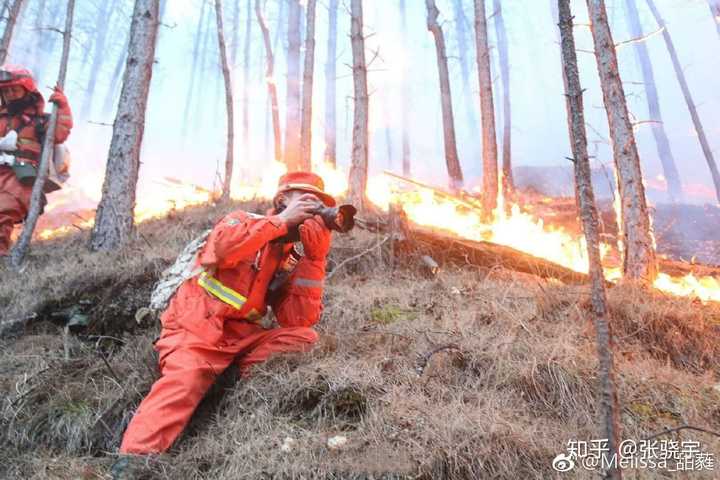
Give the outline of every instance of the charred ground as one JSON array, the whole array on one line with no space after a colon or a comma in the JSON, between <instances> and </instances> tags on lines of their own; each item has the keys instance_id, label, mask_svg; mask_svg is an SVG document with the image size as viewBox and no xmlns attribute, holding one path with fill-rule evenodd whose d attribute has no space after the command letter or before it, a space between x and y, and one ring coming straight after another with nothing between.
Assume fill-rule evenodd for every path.
<instances>
[{"instance_id":1,"label":"charred ground","mask_svg":"<svg viewBox=\"0 0 720 480\"><path fill-rule=\"evenodd\" d=\"M588 319L588 290L505 270L501 267L445 264L436 278L426 278L409 262L388 268L385 248L370 249L384 237L358 230L350 236L336 237L329 268L361 252L371 251L345 264L327 283L325 309L319 329L323 338L313 354L278 357L257 369L249 381L237 381L231 368L203 402L189 430L169 454L149 460L146 478L377 478L394 479L555 478L551 462L569 440L597 438L595 333ZM153 282L186 243L230 207L195 208L169 218L141 225L137 239L121 253L91 254L83 247L88 238L81 234L36 246L27 271L18 276L2 270L2 322L13 321L16 337L3 340L0 367L2 414L0 421L0 477L30 479L105 478L126 422L158 373L151 343L160 330L155 320L136 321L136 312L146 305ZM689 424L720 431L720 307L621 286L610 290L625 438L639 439L667 428ZM704 450L720 456L720 441L698 432L682 432L675 437L701 440ZM335 434L349 438L346 447L329 451L326 441ZM287 436L296 441L290 453L279 448ZM642 478L666 478L662 472L641 471ZM263 205L244 205L247 209L262 211ZM64 327L72 318L77 326Z\"/></svg>"}]
</instances>

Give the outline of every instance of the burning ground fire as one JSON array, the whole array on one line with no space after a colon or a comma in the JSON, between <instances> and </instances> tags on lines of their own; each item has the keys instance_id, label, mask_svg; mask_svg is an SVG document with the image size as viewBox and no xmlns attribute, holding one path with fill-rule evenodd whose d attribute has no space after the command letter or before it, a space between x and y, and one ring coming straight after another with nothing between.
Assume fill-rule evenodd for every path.
<instances>
[{"instance_id":1,"label":"burning ground fire","mask_svg":"<svg viewBox=\"0 0 720 480\"><path fill-rule=\"evenodd\" d=\"M546 259L578 272L588 272L588 264L583 236L549 225L522 210L519 205L513 204L507 214L502 196L498 200L498 208L491 223L482 221L479 211L468 208L460 201L448 197L439 198L430 188L414 187L410 190L396 180L386 175L371 177L368 183L367 192L369 200L381 209L387 210L392 201L402 205L409 220L419 225L447 231L466 239L491 242L510 247L529 254ZM137 222L162 217L173 211L181 210L190 206L209 203L216 197L211 190L165 177L162 181L154 183L150 193L139 195L135 214ZM696 277L692 273L682 277L674 277L662 272L653 285L657 289L676 296L694 296L703 301L720 301L720 280L711 276ZM259 181L252 184L237 184L231 195L234 200L269 199L274 194L277 178L285 172L285 165L273 162L265 171ZM77 215L69 227L67 223L40 230L37 234L38 239L49 239L80 229L90 228L93 224L92 211L84 216ZM347 177L343 172L325 164L315 165L315 171L324 177L330 193L337 196L344 194L347 187ZM606 265L606 277L612 282L621 277L620 268ZM607 263L607 255L612 249L610 245L601 244L601 254ZM55 211L52 203L48 209L48 213Z\"/></svg>"}]
</instances>

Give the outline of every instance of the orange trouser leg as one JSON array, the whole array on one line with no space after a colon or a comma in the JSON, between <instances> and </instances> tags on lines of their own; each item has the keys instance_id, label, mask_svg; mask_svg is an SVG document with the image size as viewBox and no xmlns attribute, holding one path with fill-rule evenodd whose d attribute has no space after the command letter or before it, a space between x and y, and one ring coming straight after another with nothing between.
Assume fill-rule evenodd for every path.
<instances>
[{"instance_id":1,"label":"orange trouser leg","mask_svg":"<svg viewBox=\"0 0 720 480\"><path fill-rule=\"evenodd\" d=\"M235 352L223 350L214 346L206 344L196 337L183 329L164 330L155 347L160 355L161 376L154 384L150 392L141 403L126 431L120 449L120 453L146 454L166 451L183 431L196 408L209 388L220 374L231 364L235 357Z\"/></svg>"},{"instance_id":2,"label":"orange trouser leg","mask_svg":"<svg viewBox=\"0 0 720 480\"><path fill-rule=\"evenodd\" d=\"M21 222L27 213L31 189L32 188L24 186L17 181L15 175L9 167L3 166L0 169L0 255L5 255L9 252L12 231L15 224Z\"/></svg>"},{"instance_id":3,"label":"orange trouser leg","mask_svg":"<svg viewBox=\"0 0 720 480\"><path fill-rule=\"evenodd\" d=\"M318 335L312 328L300 327L289 327L285 328L277 328L258 334L258 339L246 349L246 354L238 358L238 364L241 376L248 377L250 368L255 364L266 361L272 355L278 353L303 352L310 350L315 342L318 340Z\"/></svg>"}]
</instances>

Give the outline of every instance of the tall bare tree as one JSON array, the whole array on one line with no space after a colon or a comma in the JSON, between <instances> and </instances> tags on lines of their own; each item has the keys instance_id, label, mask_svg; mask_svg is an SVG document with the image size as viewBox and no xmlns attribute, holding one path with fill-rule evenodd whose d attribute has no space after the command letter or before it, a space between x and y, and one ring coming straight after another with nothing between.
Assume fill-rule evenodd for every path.
<instances>
[{"instance_id":1,"label":"tall bare tree","mask_svg":"<svg viewBox=\"0 0 720 480\"><path fill-rule=\"evenodd\" d=\"M454 191L461 189L463 185L463 175L457 152L452 98L445 43L443 32L438 22L439 11L434 0L426 0L427 16L427 28L433 35L435 43L439 78L443 125L443 133L446 163L448 172L450 189Z\"/></svg>"},{"instance_id":2,"label":"tall bare tree","mask_svg":"<svg viewBox=\"0 0 720 480\"><path fill-rule=\"evenodd\" d=\"M255 7L257 19L261 29L266 53L266 80L271 109L273 131L274 137L274 150L275 160L279 162L282 158L282 142L276 82L274 76L274 56L269 31L263 16L260 0L256 0Z\"/></svg>"},{"instance_id":3,"label":"tall bare tree","mask_svg":"<svg viewBox=\"0 0 720 480\"><path fill-rule=\"evenodd\" d=\"M351 0L351 40L353 63L354 107L351 166L349 174L348 189L348 199L361 210L367 207L366 193L368 169L369 132L368 126L369 112L369 99L367 81L367 69L365 55L365 46L363 28L363 13L362 0Z\"/></svg>"},{"instance_id":4,"label":"tall bare tree","mask_svg":"<svg viewBox=\"0 0 720 480\"><path fill-rule=\"evenodd\" d=\"M682 186L679 173L671 150L667 134L664 126L653 69L646 43L642 40L634 43L636 56L642 73L644 87L648 104L649 117L652 122L651 126L659 156L667 183L670 200L674 202L682 198ZM637 9L636 0L625 0L629 26L632 36L639 39L643 37L643 31L639 14Z\"/></svg>"},{"instance_id":5,"label":"tall bare tree","mask_svg":"<svg viewBox=\"0 0 720 480\"><path fill-rule=\"evenodd\" d=\"M618 189L620 194L622 231L624 251L624 274L626 278L651 282L655 279L657 272L655 253L640 164L640 160L628 111L624 89L619 72L615 46L609 26L604 0L587 0L596 57L610 133L618 181Z\"/></svg>"},{"instance_id":6,"label":"tall bare tree","mask_svg":"<svg viewBox=\"0 0 720 480\"><path fill-rule=\"evenodd\" d=\"M98 77L101 72L101 68L107 54L105 46L110 23L111 17L117 6L117 0L100 2L98 11L96 35L94 43L94 53L84 97L84 99L80 113L80 117L85 119L89 118L91 111Z\"/></svg>"},{"instance_id":7,"label":"tall bare tree","mask_svg":"<svg viewBox=\"0 0 720 480\"><path fill-rule=\"evenodd\" d=\"M468 37L468 28L469 22L465 12L463 0L453 0L452 4L453 6L454 20L460 66L462 84L464 93L469 97L473 94L470 82L471 72L470 61L467 55L472 51L471 49ZM466 120L469 125L476 125L476 116L471 102L463 102L465 106Z\"/></svg>"},{"instance_id":8,"label":"tall bare tree","mask_svg":"<svg viewBox=\"0 0 720 480\"><path fill-rule=\"evenodd\" d=\"M662 30L662 34L676 74L677 79L679 83L699 141L711 174L715 189L718 202L720 202L720 174L713 153L711 149L695 104L692 97L685 75L676 50L666 24L663 18L655 5L654 0L647 0L647 3L658 25Z\"/></svg>"},{"instance_id":9,"label":"tall bare tree","mask_svg":"<svg viewBox=\"0 0 720 480\"><path fill-rule=\"evenodd\" d=\"M327 57L325 67L325 120L324 131L325 147L324 158L326 162L333 166L336 166L336 136L337 128L336 124L337 112L337 96L336 92L337 66L337 31L338 9L339 0L329 0L329 7L328 5L329 16L327 46Z\"/></svg>"},{"instance_id":10,"label":"tall bare tree","mask_svg":"<svg viewBox=\"0 0 720 480\"><path fill-rule=\"evenodd\" d=\"M514 185L512 167L511 130L512 125L511 116L510 76L508 42L501 2L501 0L494 0L494 7L495 13L494 22L496 31L498 55L500 67L500 72L502 84L503 116L503 138L502 161L502 187L505 198L508 198L514 190Z\"/></svg>"},{"instance_id":11,"label":"tall bare tree","mask_svg":"<svg viewBox=\"0 0 720 480\"><path fill-rule=\"evenodd\" d=\"M36 179L32 191L29 211L20 237L11 252L10 259L11 266L16 269L20 268L28 248L44 202L44 187L47 179L55 141L55 133L58 116L58 106L54 103L52 109L45 136ZM64 89L66 79L74 16L75 0L68 0L66 13L65 28L63 32L63 47L57 83L58 88Z\"/></svg>"},{"instance_id":12,"label":"tall bare tree","mask_svg":"<svg viewBox=\"0 0 720 480\"><path fill-rule=\"evenodd\" d=\"M498 184L498 176L496 130L495 123L492 80L490 68L490 54L488 44L488 37L485 10L485 0L474 0L475 16L475 33L480 99L481 120L483 151L483 204L485 217L489 218L497 206Z\"/></svg>"},{"instance_id":13,"label":"tall bare tree","mask_svg":"<svg viewBox=\"0 0 720 480\"><path fill-rule=\"evenodd\" d=\"M708 3L719 35L720 37L720 0L708 0Z\"/></svg>"},{"instance_id":14,"label":"tall bare tree","mask_svg":"<svg viewBox=\"0 0 720 480\"><path fill-rule=\"evenodd\" d=\"M600 256L598 218L591 178L591 172L587 147L583 101L573 33L573 20L569 0L558 0L560 22L563 68L569 131L575 169L576 196L586 242L589 262L589 273L591 280L591 304L596 334L599 363L600 396L603 419L604 434L608 441L609 452L604 459L609 466L612 453L617 453L621 436L620 429L620 413L614 367L613 352L613 339L610 327L605 286L605 280ZM606 478L617 479L621 478L621 472L617 465L606 473Z\"/></svg>"},{"instance_id":15,"label":"tall bare tree","mask_svg":"<svg viewBox=\"0 0 720 480\"><path fill-rule=\"evenodd\" d=\"M410 145L409 136L409 99L411 94L410 90L411 86L409 77L407 64L403 64L403 76L404 86L401 93L401 113L402 135L402 167L403 175L407 176L411 175ZM402 40L404 48L409 48L409 43L407 29L407 24L406 5L405 0L400 0L400 9L402 36Z\"/></svg>"},{"instance_id":16,"label":"tall bare tree","mask_svg":"<svg viewBox=\"0 0 720 480\"><path fill-rule=\"evenodd\" d=\"M159 24L159 0L135 0L131 26L129 47L122 88L112 135L101 199L97 210L89 246L94 250L108 250L117 248L128 241L134 230L134 213L140 154L144 130L146 109L152 76L156 41Z\"/></svg>"},{"instance_id":17,"label":"tall bare tree","mask_svg":"<svg viewBox=\"0 0 720 480\"><path fill-rule=\"evenodd\" d=\"M182 138L185 138L190 124L190 118L194 92L199 69L202 64L201 59L201 42L203 38L203 25L205 21L206 9L206 3L204 0L201 4L200 14L198 19L194 41L192 60L190 66L190 76L187 94L185 98L185 106L183 116Z\"/></svg>"},{"instance_id":18,"label":"tall bare tree","mask_svg":"<svg viewBox=\"0 0 720 480\"><path fill-rule=\"evenodd\" d=\"M250 76L250 63L251 65L250 49L252 41L252 0L247 0L247 13L245 29L245 38L243 56L243 94L242 101L243 105L242 116L242 135L245 158L250 158L250 135L249 131L250 125L249 115L250 105L250 87L251 83Z\"/></svg>"},{"instance_id":19,"label":"tall bare tree","mask_svg":"<svg viewBox=\"0 0 720 480\"><path fill-rule=\"evenodd\" d=\"M300 31L300 18L301 8L298 0L288 0L288 32L287 59L287 83L286 94L285 153L284 158L289 171L298 170L300 166L300 124L301 120L300 103L300 48L301 44Z\"/></svg>"},{"instance_id":20,"label":"tall bare tree","mask_svg":"<svg viewBox=\"0 0 720 480\"><path fill-rule=\"evenodd\" d=\"M0 65L4 64L7 58L11 42L16 24L24 4L24 0L13 0L7 7L8 12L4 31L2 36L0 39Z\"/></svg>"},{"instance_id":21,"label":"tall bare tree","mask_svg":"<svg viewBox=\"0 0 720 480\"><path fill-rule=\"evenodd\" d=\"M312 111L314 71L315 31L315 20L316 0L307 0L306 28L302 96L301 142L301 150L300 169L307 171L311 171L312 127Z\"/></svg>"},{"instance_id":22,"label":"tall bare tree","mask_svg":"<svg viewBox=\"0 0 720 480\"><path fill-rule=\"evenodd\" d=\"M223 15L222 0L215 0L215 5L217 28L218 48L220 56L220 63L224 80L227 117L227 139L225 169L221 201L226 201L230 199L232 177L234 158L234 113L232 83L228 59L223 22Z\"/></svg>"}]
</instances>

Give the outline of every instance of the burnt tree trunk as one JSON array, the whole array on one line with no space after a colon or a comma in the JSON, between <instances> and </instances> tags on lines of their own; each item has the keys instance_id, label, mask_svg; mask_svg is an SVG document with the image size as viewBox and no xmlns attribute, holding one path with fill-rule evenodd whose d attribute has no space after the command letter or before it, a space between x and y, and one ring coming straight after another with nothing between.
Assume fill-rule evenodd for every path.
<instances>
[{"instance_id":1,"label":"burnt tree trunk","mask_svg":"<svg viewBox=\"0 0 720 480\"><path fill-rule=\"evenodd\" d=\"M307 5L305 47L303 76L302 97L301 142L301 153L300 168L305 171L310 171L312 168L311 164L312 154L312 109L313 93L314 71L315 29L315 20L316 0L308 0Z\"/></svg>"},{"instance_id":2,"label":"burnt tree trunk","mask_svg":"<svg viewBox=\"0 0 720 480\"><path fill-rule=\"evenodd\" d=\"M276 83L274 76L274 56L269 31L264 19L260 3L260 0L256 0L255 7L257 19L261 29L266 53L266 80L271 109L272 123L274 139L274 159L279 162L282 158L281 131Z\"/></svg>"},{"instance_id":3,"label":"burnt tree trunk","mask_svg":"<svg viewBox=\"0 0 720 480\"><path fill-rule=\"evenodd\" d=\"M218 46L225 89L225 98L227 114L227 139L225 169L221 201L226 201L230 199L232 177L234 158L234 113L232 85L223 25L223 12L221 0L215 0L215 5L217 26Z\"/></svg>"},{"instance_id":4,"label":"burnt tree trunk","mask_svg":"<svg viewBox=\"0 0 720 480\"><path fill-rule=\"evenodd\" d=\"M719 35L720 37L720 0L708 0L709 7Z\"/></svg>"},{"instance_id":5,"label":"burnt tree trunk","mask_svg":"<svg viewBox=\"0 0 720 480\"><path fill-rule=\"evenodd\" d=\"M591 179L591 172L587 147L583 101L573 33L573 19L570 8L570 0L558 0L559 9L564 83L565 87L569 132L575 168L576 195L584 233L586 239L591 283L591 303L596 334L599 363L600 401L604 435L608 440L608 449L610 453L605 453L608 464L612 453L617 453L621 436L620 429L620 414L613 358L613 339L610 327L605 287L605 280L600 257L598 216ZM621 472L617 467L606 472L606 478L617 479L621 478Z\"/></svg>"},{"instance_id":6,"label":"burnt tree trunk","mask_svg":"<svg viewBox=\"0 0 720 480\"><path fill-rule=\"evenodd\" d=\"M13 2L7 6L7 17L4 31L1 39L0 40L0 66L6 62L15 27L23 6L24 0L13 0Z\"/></svg>"},{"instance_id":7,"label":"burnt tree trunk","mask_svg":"<svg viewBox=\"0 0 720 480\"><path fill-rule=\"evenodd\" d=\"M497 205L498 187L498 176L496 130L495 123L492 80L490 66L490 58L484 0L474 0L475 18L475 35L477 54L477 61L479 85L483 151L483 205L485 218L490 218Z\"/></svg>"},{"instance_id":8,"label":"burnt tree trunk","mask_svg":"<svg viewBox=\"0 0 720 480\"><path fill-rule=\"evenodd\" d=\"M97 26L97 33L94 44L94 54L91 66L83 103L80 112L80 118L87 119L91 113L93 100L98 77L103 63L106 57L106 41L112 14L116 10L117 2L103 1L98 11Z\"/></svg>"},{"instance_id":9,"label":"burnt tree trunk","mask_svg":"<svg viewBox=\"0 0 720 480\"><path fill-rule=\"evenodd\" d=\"M247 12L245 37L243 57L243 77L244 81L242 102L243 106L242 113L242 132L244 155L246 159L250 159L250 123L249 119L250 101L250 87L251 83L250 76L250 62L251 64L250 50L252 39L252 28L251 24L252 14L252 0L247 0Z\"/></svg>"},{"instance_id":10,"label":"burnt tree trunk","mask_svg":"<svg viewBox=\"0 0 720 480\"><path fill-rule=\"evenodd\" d=\"M97 210L89 246L93 250L108 250L117 248L127 242L134 231L134 212L141 146L144 130L146 109L152 76L157 35L159 24L159 0L136 0L134 5L127 61L123 80L123 84L113 129L101 199Z\"/></svg>"},{"instance_id":11,"label":"burnt tree trunk","mask_svg":"<svg viewBox=\"0 0 720 480\"><path fill-rule=\"evenodd\" d=\"M624 251L624 276L629 279L640 280L652 283L657 274L657 266L640 164L640 160L628 112L624 90L619 73L615 47L608 23L604 0L587 0L597 63L608 121L618 181L618 189L620 194L622 230Z\"/></svg>"},{"instance_id":12,"label":"burnt tree trunk","mask_svg":"<svg viewBox=\"0 0 720 480\"><path fill-rule=\"evenodd\" d=\"M183 120L182 137L185 138L190 124L190 118L195 87L198 71L202 64L201 57L201 42L203 38L203 25L205 20L206 10L206 3L204 0L201 4L201 8L195 35L190 73L187 95L185 99L185 107L183 115Z\"/></svg>"},{"instance_id":13,"label":"burnt tree trunk","mask_svg":"<svg viewBox=\"0 0 720 480\"><path fill-rule=\"evenodd\" d=\"M300 49L301 44L300 33L300 6L298 0L288 0L288 34L287 69L285 143L285 153L284 158L289 171L294 171L300 169Z\"/></svg>"},{"instance_id":14,"label":"burnt tree trunk","mask_svg":"<svg viewBox=\"0 0 720 480\"><path fill-rule=\"evenodd\" d=\"M647 3L659 27L662 28L662 34L686 103L692 119L693 125L695 130L708 166L710 170L718 202L720 202L720 174L707 138L695 104L693 99L673 42L664 20L657 9L653 0L647 0Z\"/></svg>"},{"instance_id":15,"label":"burnt tree trunk","mask_svg":"<svg viewBox=\"0 0 720 480\"><path fill-rule=\"evenodd\" d=\"M336 125L337 111L337 95L336 91L337 77L337 30L338 8L339 0L329 0L329 18L327 48L327 57L325 67L325 123L324 127L325 147L324 157L325 161L334 167L336 166L336 137L337 129Z\"/></svg>"},{"instance_id":16,"label":"burnt tree trunk","mask_svg":"<svg viewBox=\"0 0 720 480\"><path fill-rule=\"evenodd\" d=\"M503 95L502 94L503 106L503 135L502 158L502 185L504 198L509 198L514 190L514 185L512 167L511 130L512 126L511 117L510 86L510 76L508 42L501 2L500 0L494 0L495 17L494 22L496 31L498 55L499 61Z\"/></svg>"},{"instance_id":17,"label":"burnt tree trunk","mask_svg":"<svg viewBox=\"0 0 720 480\"><path fill-rule=\"evenodd\" d=\"M409 100L411 93L410 79L408 77L408 67L404 64L403 71L403 78L405 85L401 94L401 113L402 135L402 170L404 176L411 176L410 140L409 142ZM403 47L409 48L408 36L407 32L406 7L405 0L400 0L400 9Z\"/></svg>"},{"instance_id":18,"label":"burnt tree trunk","mask_svg":"<svg viewBox=\"0 0 720 480\"><path fill-rule=\"evenodd\" d=\"M40 161L38 167L38 173L32 189L29 211L20 236L17 242L12 249L10 256L10 264L14 269L19 270L22 264L43 206L44 200L44 188L53 154L55 141L55 133L58 115L58 105L53 105L43 145ZM68 0L66 13L65 28L63 32L63 47L57 83L57 88L64 89L67 71L74 16L75 0Z\"/></svg>"},{"instance_id":19,"label":"burnt tree trunk","mask_svg":"<svg viewBox=\"0 0 720 480\"><path fill-rule=\"evenodd\" d=\"M676 202L682 198L682 186L679 174L670 146L663 122L653 69L646 43L640 40L634 44L636 54L641 71L648 104L649 118L652 122L651 127L655 139L657 150L663 169L664 174L668 187L668 193L671 201ZM626 0L628 19L631 35L636 38L641 38L643 34L641 23L636 4L636 0Z\"/></svg>"},{"instance_id":20,"label":"burnt tree trunk","mask_svg":"<svg viewBox=\"0 0 720 480\"><path fill-rule=\"evenodd\" d=\"M369 129L368 130L369 108L369 99L367 81L367 73L363 27L363 17L362 0L351 0L351 40L353 63L354 106L351 166L348 184L348 198L360 211L367 207L366 192L368 169Z\"/></svg>"},{"instance_id":21,"label":"burnt tree trunk","mask_svg":"<svg viewBox=\"0 0 720 480\"><path fill-rule=\"evenodd\" d=\"M472 96L472 90L470 82L471 74L470 61L467 54L471 51L468 38L468 27L469 23L464 9L463 0L453 0L453 7L458 50L463 91L468 98ZM471 102L463 102L465 105L467 125L475 125L477 121L473 107Z\"/></svg>"},{"instance_id":22,"label":"burnt tree trunk","mask_svg":"<svg viewBox=\"0 0 720 480\"><path fill-rule=\"evenodd\" d=\"M437 21L439 13L434 0L426 0L427 16L427 28L432 34L435 41L441 99L445 156L449 179L449 186L451 191L457 191L463 187L463 175L458 156L457 150L451 90L444 37L443 32Z\"/></svg>"}]
</instances>

